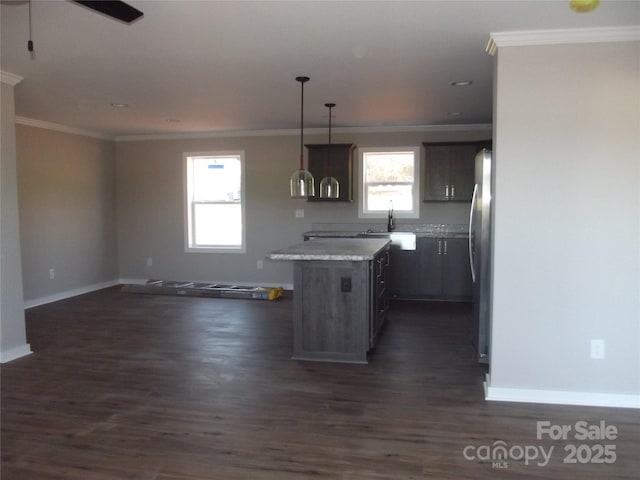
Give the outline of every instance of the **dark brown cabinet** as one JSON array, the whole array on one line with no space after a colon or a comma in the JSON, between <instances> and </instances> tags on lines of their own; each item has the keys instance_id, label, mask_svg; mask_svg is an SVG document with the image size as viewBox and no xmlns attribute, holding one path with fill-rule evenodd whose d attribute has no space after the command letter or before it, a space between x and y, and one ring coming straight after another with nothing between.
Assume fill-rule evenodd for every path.
<instances>
[{"instance_id":1,"label":"dark brown cabinet","mask_svg":"<svg viewBox=\"0 0 640 480\"><path fill-rule=\"evenodd\" d=\"M334 202L338 201L349 202L353 201L353 153L355 146L351 144L311 144L306 146L308 150L308 170L314 176L316 196L308 198L308 201L325 201ZM340 194L338 199L325 199L319 197L319 187L321 179L328 176L333 176L339 181Z\"/></svg>"},{"instance_id":2,"label":"dark brown cabinet","mask_svg":"<svg viewBox=\"0 0 640 480\"><path fill-rule=\"evenodd\" d=\"M376 252L372 260L353 261L349 260L303 260L294 262L294 359L360 363L367 363L367 352L374 347L385 321L386 312L389 306L388 291L389 245Z\"/></svg>"},{"instance_id":3,"label":"dark brown cabinet","mask_svg":"<svg viewBox=\"0 0 640 480\"><path fill-rule=\"evenodd\" d=\"M390 250L388 246L376 256L370 267L373 269L371 276L372 277L370 299L371 297L371 305L370 326L369 331L370 332L369 345L370 349L374 347L386 317L386 313L389 307L389 282Z\"/></svg>"},{"instance_id":4,"label":"dark brown cabinet","mask_svg":"<svg viewBox=\"0 0 640 480\"><path fill-rule=\"evenodd\" d=\"M451 300L470 300L472 291L472 282L470 268L468 245L468 239L464 238L443 238L442 243L443 270L442 281L442 297Z\"/></svg>"},{"instance_id":5,"label":"dark brown cabinet","mask_svg":"<svg viewBox=\"0 0 640 480\"><path fill-rule=\"evenodd\" d=\"M402 250L391 248L391 297L398 299L414 299L437 300L467 301L471 300L472 286L467 239L463 238L441 237L418 237L416 243L416 250Z\"/></svg>"},{"instance_id":6,"label":"dark brown cabinet","mask_svg":"<svg viewBox=\"0 0 640 480\"><path fill-rule=\"evenodd\" d=\"M420 270L423 272L423 280L421 286L421 296L430 299L440 299L444 297L444 260L443 238L420 238L417 243L421 254Z\"/></svg>"},{"instance_id":7,"label":"dark brown cabinet","mask_svg":"<svg viewBox=\"0 0 640 480\"><path fill-rule=\"evenodd\" d=\"M478 151L491 145L491 141L475 141L473 142L438 143L424 143L425 151L424 201L471 201L475 179L475 156Z\"/></svg>"},{"instance_id":8,"label":"dark brown cabinet","mask_svg":"<svg viewBox=\"0 0 640 480\"><path fill-rule=\"evenodd\" d=\"M390 292L392 298L413 298L422 296L423 280L423 273L421 265L421 250L403 250L396 246L392 245L391 249ZM421 239L417 239L417 243Z\"/></svg>"}]
</instances>

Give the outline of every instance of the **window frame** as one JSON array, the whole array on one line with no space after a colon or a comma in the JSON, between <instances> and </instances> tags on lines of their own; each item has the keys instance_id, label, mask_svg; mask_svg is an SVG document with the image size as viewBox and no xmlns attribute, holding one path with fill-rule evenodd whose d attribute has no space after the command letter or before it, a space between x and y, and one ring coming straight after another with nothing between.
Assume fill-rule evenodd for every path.
<instances>
[{"instance_id":1,"label":"window frame","mask_svg":"<svg viewBox=\"0 0 640 480\"><path fill-rule=\"evenodd\" d=\"M421 174L420 170L421 164L421 154L422 150L420 146L406 146L404 147L362 147L358 148L359 169L359 175L358 218L387 218L388 210L366 210L367 203L366 200L367 185L365 171L365 155L368 153L405 153L410 152L414 154L414 174L412 202L412 211L401 211L394 209L394 218L419 219L420 215L421 192L420 188ZM394 182L400 184L409 184L406 182Z\"/></svg>"},{"instance_id":2,"label":"window frame","mask_svg":"<svg viewBox=\"0 0 640 480\"><path fill-rule=\"evenodd\" d=\"M184 242L185 252L189 253L193 252L206 253L246 253L246 199L245 180L246 176L245 165L245 154L244 150L221 150L219 151L189 152L183 152L183 201L184 223ZM191 238L195 237L194 215L195 205L200 204L237 204L238 202L204 201L194 202L191 197L191 159L196 158L214 158L219 157L225 158L232 157L238 157L240 161L240 193L241 219L241 245L204 245L200 246L191 242Z\"/></svg>"}]
</instances>

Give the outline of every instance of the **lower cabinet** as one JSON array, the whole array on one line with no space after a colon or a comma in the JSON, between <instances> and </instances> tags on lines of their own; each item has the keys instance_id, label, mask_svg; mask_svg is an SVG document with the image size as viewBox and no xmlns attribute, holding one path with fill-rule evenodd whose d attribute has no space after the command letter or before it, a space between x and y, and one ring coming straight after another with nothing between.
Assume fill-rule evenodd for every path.
<instances>
[{"instance_id":1,"label":"lower cabinet","mask_svg":"<svg viewBox=\"0 0 640 480\"><path fill-rule=\"evenodd\" d=\"M472 281L470 267L468 239L464 238L447 238L443 240L443 297L447 299L458 300L471 301L472 295Z\"/></svg>"},{"instance_id":2,"label":"lower cabinet","mask_svg":"<svg viewBox=\"0 0 640 480\"><path fill-rule=\"evenodd\" d=\"M390 287L391 298L410 298L422 296L424 277L423 269L421 265L421 249L419 243L421 239L416 239L416 250L402 250L398 247L392 245L391 250Z\"/></svg>"},{"instance_id":3,"label":"lower cabinet","mask_svg":"<svg viewBox=\"0 0 640 480\"><path fill-rule=\"evenodd\" d=\"M416 243L416 250L403 250L392 248L391 259L391 297L397 299L420 299L462 301L470 301L472 296L472 283L469 262L467 238L447 238L418 237Z\"/></svg>"}]
</instances>

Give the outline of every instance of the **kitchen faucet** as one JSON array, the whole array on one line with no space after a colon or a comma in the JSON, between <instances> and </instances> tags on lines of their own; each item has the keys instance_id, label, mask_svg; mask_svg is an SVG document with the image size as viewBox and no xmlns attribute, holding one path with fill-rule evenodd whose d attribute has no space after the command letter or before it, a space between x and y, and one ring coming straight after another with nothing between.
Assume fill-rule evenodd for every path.
<instances>
[{"instance_id":1,"label":"kitchen faucet","mask_svg":"<svg viewBox=\"0 0 640 480\"><path fill-rule=\"evenodd\" d=\"M393 216L393 205L391 200L390 203L388 214L387 232L391 232L396 229Z\"/></svg>"}]
</instances>

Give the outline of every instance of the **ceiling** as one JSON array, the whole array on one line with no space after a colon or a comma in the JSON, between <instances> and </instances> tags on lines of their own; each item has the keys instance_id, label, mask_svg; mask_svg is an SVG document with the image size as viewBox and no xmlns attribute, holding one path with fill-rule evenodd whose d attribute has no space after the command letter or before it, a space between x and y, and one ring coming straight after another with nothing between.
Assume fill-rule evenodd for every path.
<instances>
[{"instance_id":1,"label":"ceiling","mask_svg":"<svg viewBox=\"0 0 640 480\"><path fill-rule=\"evenodd\" d=\"M145 15L131 25L121 23L67 0L31 2L33 53L27 52L29 3L23 0L1 2L1 46L0 69L25 78L15 87L17 116L94 132L113 138L132 135L286 129L299 129L300 85L294 78L302 74L312 78L305 86L305 128L327 126L326 102L334 102L333 126L367 128L484 124L492 122L493 58L484 53L490 32L639 25L640 1L602 1L596 11L575 14L569 7L569 0L533 1L260 1L170 1L128 0ZM451 81L472 80L471 86L453 87ZM115 108L111 104L128 104L127 108Z\"/></svg>"}]
</instances>

